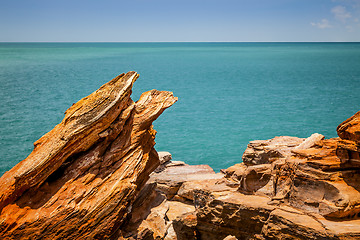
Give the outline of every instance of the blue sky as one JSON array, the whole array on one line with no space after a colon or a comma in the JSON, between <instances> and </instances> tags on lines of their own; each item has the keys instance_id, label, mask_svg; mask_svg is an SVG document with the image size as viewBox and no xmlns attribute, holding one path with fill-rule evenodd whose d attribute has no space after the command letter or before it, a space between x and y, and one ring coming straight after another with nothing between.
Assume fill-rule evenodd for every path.
<instances>
[{"instance_id":1,"label":"blue sky","mask_svg":"<svg viewBox=\"0 0 360 240\"><path fill-rule=\"evenodd\" d=\"M35 41L44 42L48 41L93 42L117 42L208 41L241 41L360 41L360 0L180 0L93 0L0 0L0 42L20 41L20 42Z\"/></svg>"}]
</instances>

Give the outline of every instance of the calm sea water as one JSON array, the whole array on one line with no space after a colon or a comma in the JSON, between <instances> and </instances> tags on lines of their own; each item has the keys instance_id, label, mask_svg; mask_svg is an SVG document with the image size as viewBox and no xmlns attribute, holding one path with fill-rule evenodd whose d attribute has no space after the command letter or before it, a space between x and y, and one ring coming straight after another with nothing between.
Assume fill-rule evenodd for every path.
<instances>
[{"instance_id":1,"label":"calm sea water","mask_svg":"<svg viewBox=\"0 0 360 240\"><path fill-rule=\"evenodd\" d=\"M141 74L135 85L132 98L136 101L142 92L153 89L173 91L175 96L179 97L179 101L166 111L154 124L157 131L156 146L157 151L170 151L175 159L192 164L208 164L217 171L239 162L248 142L257 139L268 139L276 136L285 135L307 137L316 132L323 134L328 138L336 137L336 125L360 110L360 43L354 43L0 43L0 174L2 174L27 156L33 150L33 143L62 120L65 111L73 103L86 96L120 73L134 70Z\"/></svg>"}]
</instances>

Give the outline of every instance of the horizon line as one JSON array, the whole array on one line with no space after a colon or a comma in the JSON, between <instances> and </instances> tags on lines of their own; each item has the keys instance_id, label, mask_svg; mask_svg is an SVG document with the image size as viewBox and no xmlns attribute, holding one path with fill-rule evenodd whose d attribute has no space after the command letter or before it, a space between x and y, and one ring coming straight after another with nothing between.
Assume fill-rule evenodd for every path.
<instances>
[{"instance_id":1,"label":"horizon line","mask_svg":"<svg viewBox=\"0 0 360 240\"><path fill-rule=\"evenodd\" d=\"M360 43L360 41L0 41L0 43Z\"/></svg>"}]
</instances>

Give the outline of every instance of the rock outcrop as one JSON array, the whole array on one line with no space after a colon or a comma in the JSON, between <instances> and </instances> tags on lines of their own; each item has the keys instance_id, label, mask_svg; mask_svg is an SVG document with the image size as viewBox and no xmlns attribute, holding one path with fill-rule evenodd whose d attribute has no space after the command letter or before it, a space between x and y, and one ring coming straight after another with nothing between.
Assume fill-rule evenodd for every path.
<instances>
[{"instance_id":1,"label":"rock outcrop","mask_svg":"<svg viewBox=\"0 0 360 240\"><path fill-rule=\"evenodd\" d=\"M157 211L156 222L151 214L144 220L140 220L141 226L148 226L144 228L137 228L132 222L127 226L134 226L125 239L205 239L209 240L222 239L360 239L360 186L359 147L355 134L360 128L352 118L339 125L338 129L346 129L345 125L350 125L352 134L345 135L355 137L344 139L338 138L326 139L320 134L314 134L308 138L304 139L292 137L275 137L275 139L251 141L243 156L243 162L235 165L217 174L212 172L208 166L190 166L168 162L159 167L157 172L152 174L148 183L153 186L152 191L160 196L162 200L154 209L163 209L164 215ZM186 208L181 205L173 205L171 221L168 216L169 204L175 202L186 204ZM148 223L155 222L163 227L160 235L157 228ZM146 238L142 238L144 232L150 233Z\"/></svg>"},{"instance_id":2,"label":"rock outcrop","mask_svg":"<svg viewBox=\"0 0 360 240\"><path fill-rule=\"evenodd\" d=\"M154 148L155 131L151 123L167 108L177 100L170 92L161 92L154 90L144 93L135 104L130 98L132 85L139 75L135 71L118 76L95 92L69 108L63 121L34 144L34 150L29 156L0 178L0 239L90 239L147 240L156 239L175 240L204 239L208 240L267 239L360 239L360 111L337 127L339 138L326 139L320 134L313 134L308 139L284 136L266 140L251 141L243 155L243 162L216 173L207 165L192 166L180 161L173 161L170 152L157 153Z\"/></svg>"},{"instance_id":3,"label":"rock outcrop","mask_svg":"<svg viewBox=\"0 0 360 240\"><path fill-rule=\"evenodd\" d=\"M190 215L177 218L177 227L187 231L184 235L200 239L223 239L230 235L240 239L360 239L360 182L359 149L358 134L360 130L360 123L357 118L359 113L339 125L338 132L341 138L325 139L321 134L314 134L307 139L302 139L290 137L279 137L269 140L251 142L243 156L243 162L222 171L225 175L223 182L228 188L221 191L211 191L208 186L193 191L196 210L192 215L193 220L190 224L188 220Z\"/></svg>"},{"instance_id":4,"label":"rock outcrop","mask_svg":"<svg viewBox=\"0 0 360 240\"><path fill-rule=\"evenodd\" d=\"M360 143L360 131L359 127L360 123L360 111L342 123L337 127L337 132L339 137L342 139L354 141L358 143Z\"/></svg>"},{"instance_id":5,"label":"rock outcrop","mask_svg":"<svg viewBox=\"0 0 360 240\"><path fill-rule=\"evenodd\" d=\"M210 186L212 192L217 190L212 187L214 182L223 179L223 173L216 173L207 165L189 165L179 161L170 161L170 154L165 152L159 152L159 155L168 159L151 174L150 178L134 204L134 209L130 215L130 219L121 230L122 239L164 239L169 240L184 239L180 229L175 229L174 223L178 217L185 215L194 213L195 209L193 193L196 189L204 189L205 186ZM227 187L224 185L218 185L218 190L222 191Z\"/></svg>"},{"instance_id":6,"label":"rock outcrop","mask_svg":"<svg viewBox=\"0 0 360 240\"><path fill-rule=\"evenodd\" d=\"M0 239L105 239L116 238L117 231L126 219L138 194L149 178L150 173L159 165L159 157L154 148L154 140L156 132L152 127L152 123L164 110L172 105L177 99L169 92L162 92L154 90L142 94L139 101L133 102L130 97L133 83L138 77L138 73L130 72L118 76L90 95L82 99L68 109L62 122L34 143L34 150L28 157L2 176L0 180L1 187L0 192Z\"/></svg>"}]
</instances>

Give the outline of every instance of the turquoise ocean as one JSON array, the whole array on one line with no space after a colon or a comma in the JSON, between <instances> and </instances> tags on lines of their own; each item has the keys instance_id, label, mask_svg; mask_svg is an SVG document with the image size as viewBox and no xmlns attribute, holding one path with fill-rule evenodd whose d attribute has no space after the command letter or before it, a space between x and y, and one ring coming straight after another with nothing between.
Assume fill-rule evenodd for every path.
<instances>
[{"instance_id":1,"label":"turquoise ocean","mask_svg":"<svg viewBox=\"0 0 360 240\"><path fill-rule=\"evenodd\" d=\"M216 171L240 162L242 154L250 140L267 139L283 135L302 137L307 137L316 132L323 134L328 138L335 137L337 125L360 110L360 43L0 43L0 175L25 158L33 150L33 143L62 120L65 110L75 102L91 93L120 73L136 70L141 76L134 85L132 97L135 102L143 92L153 89L173 91L180 100L162 114L154 124L157 134L155 147L159 151L170 151L174 160L184 161L190 164L209 164Z\"/></svg>"}]
</instances>

